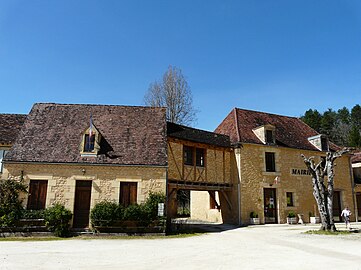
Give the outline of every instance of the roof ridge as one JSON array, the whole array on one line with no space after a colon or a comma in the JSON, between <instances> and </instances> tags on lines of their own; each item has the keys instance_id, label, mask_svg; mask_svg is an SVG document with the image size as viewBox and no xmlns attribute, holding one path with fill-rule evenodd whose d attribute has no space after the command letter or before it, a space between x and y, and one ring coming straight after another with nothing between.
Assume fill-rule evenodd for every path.
<instances>
[{"instance_id":1,"label":"roof ridge","mask_svg":"<svg viewBox=\"0 0 361 270\"><path fill-rule=\"evenodd\" d=\"M65 106L92 106L111 107L122 107L141 108L159 108L164 109L167 107L161 107L149 106L143 105L145 106L135 105L125 105L107 104L98 104L80 103L62 103L44 102L38 102L33 105L46 105Z\"/></svg>"},{"instance_id":2,"label":"roof ridge","mask_svg":"<svg viewBox=\"0 0 361 270\"><path fill-rule=\"evenodd\" d=\"M236 107L235 106L235 110L243 111L247 111L256 113L260 113L264 114L273 115L286 118L291 118L300 119L300 117L293 116L289 116L273 113L266 112L253 110L248 109L244 109Z\"/></svg>"}]
</instances>

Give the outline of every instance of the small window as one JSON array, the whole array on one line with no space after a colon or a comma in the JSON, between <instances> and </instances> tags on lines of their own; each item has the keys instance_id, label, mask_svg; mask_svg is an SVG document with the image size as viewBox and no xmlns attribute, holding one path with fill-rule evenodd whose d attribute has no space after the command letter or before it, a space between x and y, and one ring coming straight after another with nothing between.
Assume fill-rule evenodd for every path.
<instances>
[{"instance_id":1,"label":"small window","mask_svg":"<svg viewBox=\"0 0 361 270\"><path fill-rule=\"evenodd\" d=\"M194 165L193 153L193 149L192 147L184 146L184 164L187 165Z\"/></svg>"},{"instance_id":2,"label":"small window","mask_svg":"<svg viewBox=\"0 0 361 270\"><path fill-rule=\"evenodd\" d=\"M287 203L287 207L293 207L294 205L293 197L293 193L291 192L286 192Z\"/></svg>"},{"instance_id":3,"label":"small window","mask_svg":"<svg viewBox=\"0 0 361 270\"><path fill-rule=\"evenodd\" d=\"M323 137L321 137L321 149L322 151L326 151L330 150L328 148L328 142L327 138Z\"/></svg>"},{"instance_id":4,"label":"small window","mask_svg":"<svg viewBox=\"0 0 361 270\"><path fill-rule=\"evenodd\" d=\"M136 204L137 202L137 183L135 182L121 182L120 185L120 189L119 202L122 206L126 207L132 204Z\"/></svg>"},{"instance_id":5,"label":"small window","mask_svg":"<svg viewBox=\"0 0 361 270\"><path fill-rule=\"evenodd\" d=\"M205 159L205 150L201 148L197 148L196 151L196 166L203 167L204 167L205 161L204 163Z\"/></svg>"},{"instance_id":6,"label":"small window","mask_svg":"<svg viewBox=\"0 0 361 270\"><path fill-rule=\"evenodd\" d=\"M89 134L85 134L84 141L84 152L93 152L94 150L95 139L95 135L93 135L90 137L89 138Z\"/></svg>"},{"instance_id":7,"label":"small window","mask_svg":"<svg viewBox=\"0 0 361 270\"><path fill-rule=\"evenodd\" d=\"M29 190L29 194L27 206L27 209L32 210L38 210L45 209L46 203L47 188L48 182L47 180L30 180Z\"/></svg>"},{"instance_id":8,"label":"small window","mask_svg":"<svg viewBox=\"0 0 361 270\"><path fill-rule=\"evenodd\" d=\"M274 140L273 131L271 130L266 130L266 143L271 144L275 143L274 142Z\"/></svg>"},{"instance_id":9,"label":"small window","mask_svg":"<svg viewBox=\"0 0 361 270\"><path fill-rule=\"evenodd\" d=\"M266 171L269 172L273 172L277 171L275 169L275 153L271 152L266 152L265 155L266 167Z\"/></svg>"},{"instance_id":10,"label":"small window","mask_svg":"<svg viewBox=\"0 0 361 270\"><path fill-rule=\"evenodd\" d=\"M0 173L4 172L3 171L3 163L2 161L6 154L6 153L10 152L6 150L0 150Z\"/></svg>"}]
</instances>

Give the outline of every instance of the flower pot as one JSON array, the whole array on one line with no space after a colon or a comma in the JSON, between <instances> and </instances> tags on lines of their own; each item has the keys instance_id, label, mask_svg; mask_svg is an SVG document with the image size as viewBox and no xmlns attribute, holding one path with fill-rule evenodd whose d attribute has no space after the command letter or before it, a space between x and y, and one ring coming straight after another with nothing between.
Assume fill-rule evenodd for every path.
<instances>
[{"instance_id":1,"label":"flower pot","mask_svg":"<svg viewBox=\"0 0 361 270\"><path fill-rule=\"evenodd\" d=\"M258 218L250 218L250 224L255 225L259 225L260 223L260 219Z\"/></svg>"},{"instance_id":2,"label":"flower pot","mask_svg":"<svg viewBox=\"0 0 361 270\"><path fill-rule=\"evenodd\" d=\"M287 223L290 224L297 224L297 218L295 217L287 217Z\"/></svg>"},{"instance_id":3,"label":"flower pot","mask_svg":"<svg viewBox=\"0 0 361 270\"><path fill-rule=\"evenodd\" d=\"M310 217L310 223L315 224L320 223L320 217Z\"/></svg>"}]
</instances>

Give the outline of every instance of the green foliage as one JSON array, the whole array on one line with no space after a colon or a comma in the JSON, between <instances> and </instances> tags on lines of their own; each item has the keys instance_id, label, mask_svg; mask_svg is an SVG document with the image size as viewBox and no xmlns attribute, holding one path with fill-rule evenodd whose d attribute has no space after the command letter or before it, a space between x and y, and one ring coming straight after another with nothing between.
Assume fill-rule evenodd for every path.
<instances>
[{"instance_id":1,"label":"green foliage","mask_svg":"<svg viewBox=\"0 0 361 270\"><path fill-rule=\"evenodd\" d=\"M124 208L120 205L117 204L113 202L106 201L102 201L102 202L97 203L93 209L91 210L91 214L90 216L92 225L95 226L108 226L112 225L115 220L123 220L124 212Z\"/></svg>"},{"instance_id":2,"label":"green foliage","mask_svg":"<svg viewBox=\"0 0 361 270\"><path fill-rule=\"evenodd\" d=\"M348 108L344 107L336 111L329 109L321 114L316 110L309 109L305 113L301 118L303 121L318 132L324 134L328 136L329 140L341 146L361 147L361 106L357 104L351 109L351 113Z\"/></svg>"},{"instance_id":3,"label":"green foliage","mask_svg":"<svg viewBox=\"0 0 361 270\"><path fill-rule=\"evenodd\" d=\"M23 209L21 213L21 218L24 219L43 219L44 217L44 211L46 210L31 210Z\"/></svg>"},{"instance_id":4,"label":"green foliage","mask_svg":"<svg viewBox=\"0 0 361 270\"><path fill-rule=\"evenodd\" d=\"M290 211L287 216L288 218L292 218L296 217L295 213L292 211Z\"/></svg>"},{"instance_id":5,"label":"green foliage","mask_svg":"<svg viewBox=\"0 0 361 270\"><path fill-rule=\"evenodd\" d=\"M92 210L90 215L92 226L109 226L113 225L115 221L129 220L130 221L141 221L145 225L149 225L153 221L158 220L158 203L165 203L166 196L162 193L153 193L151 192L148 197L145 203L140 205L136 204L130 205L125 208L123 206L113 202L105 201L97 203Z\"/></svg>"},{"instance_id":6,"label":"green foliage","mask_svg":"<svg viewBox=\"0 0 361 270\"><path fill-rule=\"evenodd\" d=\"M252 211L250 214L250 218L258 218L258 214L257 213Z\"/></svg>"},{"instance_id":7,"label":"green foliage","mask_svg":"<svg viewBox=\"0 0 361 270\"><path fill-rule=\"evenodd\" d=\"M44 218L46 227L57 236L62 237L64 237L68 235L69 231L69 222L72 218L72 214L70 210L66 209L62 204L56 204L51 207L46 209L44 212Z\"/></svg>"},{"instance_id":8,"label":"green foliage","mask_svg":"<svg viewBox=\"0 0 361 270\"><path fill-rule=\"evenodd\" d=\"M0 227L10 227L14 226L15 222L20 218L23 209L22 202L19 198L19 194L22 192L27 192L26 187L23 183L18 181L12 180L0 180Z\"/></svg>"}]
</instances>

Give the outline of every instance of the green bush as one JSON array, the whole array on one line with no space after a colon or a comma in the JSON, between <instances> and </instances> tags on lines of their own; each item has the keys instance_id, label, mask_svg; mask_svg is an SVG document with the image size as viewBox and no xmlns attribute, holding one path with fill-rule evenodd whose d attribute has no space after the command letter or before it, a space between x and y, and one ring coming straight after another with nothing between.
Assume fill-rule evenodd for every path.
<instances>
[{"instance_id":1,"label":"green bush","mask_svg":"<svg viewBox=\"0 0 361 270\"><path fill-rule=\"evenodd\" d=\"M24 219L43 219L44 217L44 210L31 210L23 209L21 213L21 218Z\"/></svg>"},{"instance_id":2,"label":"green bush","mask_svg":"<svg viewBox=\"0 0 361 270\"><path fill-rule=\"evenodd\" d=\"M250 214L250 218L258 218L258 214L256 212L252 211Z\"/></svg>"},{"instance_id":3,"label":"green bush","mask_svg":"<svg viewBox=\"0 0 361 270\"><path fill-rule=\"evenodd\" d=\"M66 209L62 204L55 204L55 205L45 210L44 213L45 226L52 232L54 232L55 235L60 237L64 237L68 235L69 231L69 222L72 218L72 214L70 210Z\"/></svg>"},{"instance_id":4,"label":"green bush","mask_svg":"<svg viewBox=\"0 0 361 270\"><path fill-rule=\"evenodd\" d=\"M124 208L120 205L117 204L113 202L106 201L102 201L102 202L97 203L93 209L91 210L91 214L90 216L92 225L95 226L108 226L112 225L115 220L122 220L123 218Z\"/></svg>"},{"instance_id":5,"label":"green bush","mask_svg":"<svg viewBox=\"0 0 361 270\"><path fill-rule=\"evenodd\" d=\"M23 183L18 181L12 180L0 180L0 227L13 227L17 220L21 218L21 214L23 209L22 202L19 198L19 194L22 192L27 192L26 187Z\"/></svg>"},{"instance_id":6,"label":"green bush","mask_svg":"<svg viewBox=\"0 0 361 270\"><path fill-rule=\"evenodd\" d=\"M154 220L158 219L158 204L161 203L165 203L166 198L165 194L159 192L157 193L150 192L150 193L145 203L144 204L144 210L147 216L147 219L150 220Z\"/></svg>"},{"instance_id":7,"label":"green bush","mask_svg":"<svg viewBox=\"0 0 361 270\"><path fill-rule=\"evenodd\" d=\"M133 205L129 205L124 211L124 220L128 220L141 221L148 218L144 215L145 213L144 205L132 204Z\"/></svg>"},{"instance_id":8,"label":"green bush","mask_svg":"<svg viewBox=\"0 0 361 270\"><path fill-rule=\"evenodd\" d=\"M296 217L295 213L292 211L290 211L287 216L288 218L292 218Z\"/></svg>"}]
</instances>

